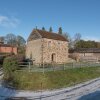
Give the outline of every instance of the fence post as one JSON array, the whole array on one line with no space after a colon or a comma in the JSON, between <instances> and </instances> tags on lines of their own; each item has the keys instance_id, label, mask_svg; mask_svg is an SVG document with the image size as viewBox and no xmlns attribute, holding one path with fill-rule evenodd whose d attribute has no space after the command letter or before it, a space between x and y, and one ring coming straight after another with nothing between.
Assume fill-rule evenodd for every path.
<instances>
[{"instance_id":1,"label":"fence post","mask_svg":"<svg viewBox=\"0 0 100 100\"><path fill-rule=\"evenodd\" d=\"M64 68L63 68L65 71L65 62L64 64Z\"/></svg>"},{"instance_id":2,"label":"fence post","mask_svg":"<svg viewBox=\"0 0 100 100\"><path fill-rule=\"evenodd\" d=\"M40 100L42 100L42 91L43 85L41 81L41 91Z\"/></svg>"},{"instance_id":3,"label":"fence post","mask_svg":"<svg viewBox=\"0 0 100 100\"><path fill-rule=\"evenodd\" d=\"M80 63L80 69L81 67L81 61Z\"/></svg>"},{"instance_id":4,"label":"fence post","mask_svg":"<svg viewBox=\"0 0 100 100\"><path fill-rule=\"evenodd\" d=\"M56 68L55 65L56 67L55 63L56 62L53 63L54 71L56 71Z\"/></svg>"},{"instance_id":5,"label":"fence post","mask_svg":"<svg viewBox=\"0 0 100 100\"><path fill-rule=\"evenodd\" d=\"M72 62L72 68L74 68L74 62Z\"/></svg>"},{"instance_id":6,"label":"fence post","mask_svg":"<svg viewBox=\"0 0 100 100\"><path fill-rule=\"evenodd\" d=\"M44 73L44 62L42 66L43 66L43 75Z\"/></svg>"},{"instance_id":7,"label":"fence post","mask_svg":"<svg viewBox=\"0 0 100 100\"><path fill-rule=\"evenodd\" d=\"M30 61L29 63L29 73L30 71Z\"/></svg>"}]
</instances>

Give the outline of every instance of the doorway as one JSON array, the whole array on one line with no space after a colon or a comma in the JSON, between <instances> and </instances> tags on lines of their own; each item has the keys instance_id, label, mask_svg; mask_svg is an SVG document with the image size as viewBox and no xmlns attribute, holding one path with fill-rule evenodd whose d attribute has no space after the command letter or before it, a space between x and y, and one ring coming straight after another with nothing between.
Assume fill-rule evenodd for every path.
<instances>
[{"instance_id":1,"label":"doorway","mask_svg":"<svg viewBox=\"0 0 100 100\"><path fill-rule=\"evenodd\" d=\"M56 62L56 54L54 52L51 56L51 60L52 62Z\"/></svg>"}]
</instances>

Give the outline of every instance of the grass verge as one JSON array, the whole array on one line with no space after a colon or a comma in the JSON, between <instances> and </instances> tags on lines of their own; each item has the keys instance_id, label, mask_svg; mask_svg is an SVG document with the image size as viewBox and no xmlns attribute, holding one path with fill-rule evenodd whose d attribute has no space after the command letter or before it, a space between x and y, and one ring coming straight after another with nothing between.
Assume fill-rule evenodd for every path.
<instances>
[{"instance_id":1,"label":"grass verge","mask_svg":"<svg viewBox=\"0 0 100 100\"><path fill-rule=\"evenodd\" d=\"M13 82L13 86L14 86L18 89L33 90L49 89L55 89L71 86L76 84L79 83L95 78L100 77L100 67L86 67L82 68L78 68L68 69L64 71L46 72L44 74L40 72L32 72L22 71L18 71L14 72L13 79L12 84Z\"/></svg>"}]
</instances>

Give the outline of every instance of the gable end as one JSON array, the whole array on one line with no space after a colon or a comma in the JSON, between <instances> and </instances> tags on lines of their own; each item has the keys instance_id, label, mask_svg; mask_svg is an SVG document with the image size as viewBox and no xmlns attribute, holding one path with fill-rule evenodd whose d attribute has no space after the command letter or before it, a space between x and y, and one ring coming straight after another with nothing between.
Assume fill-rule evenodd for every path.
<instances>
[{"instance_id":1,"label":"gable end","mask_svg":"<svg viewBox=\"0 0 100 100\"><path fill-rule=\"evenodd\" d=\"M35 30L33 30L30 35L27 41L31 41L34 40L42 38L41 37L41 35Z\"/></svg>"}]
</instances>

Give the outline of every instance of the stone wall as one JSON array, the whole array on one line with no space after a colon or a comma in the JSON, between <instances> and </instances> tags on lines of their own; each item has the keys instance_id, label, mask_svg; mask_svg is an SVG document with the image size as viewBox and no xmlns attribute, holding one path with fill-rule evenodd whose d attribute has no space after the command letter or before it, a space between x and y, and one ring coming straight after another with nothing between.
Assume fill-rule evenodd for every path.
<instances>
[{"instance_id":1,"label":"stone wall","mask_svg":"<svg viewBox=\"0 0 100 100\"><path fill-rule=\"evenodd\" d=\"M27 43L26 50L26 58L32 59L34 63L41 63L41 53L42 49L41 51L42 41L41 43L42 40L41 39L37 39L37 40L30 41ZM34 62L34 60L35 60L35 61Z\"/></svg>"},{"instance_id":2,"label":"stone wall","mask_svg":"<svg viewBox=\"0 0 100 100\"><path fill-rule=\"evenodd\" d=\"M55 40L51 39L43 39L43 59L44 63L49 63L53 62L60 63L64 63L68 61L68 42L64 41Z\"/></svg>"},{"instance_id":3,"label":"stone wall","mask_svg":"<svg viewBox=\"0 0 100 100\"><path fill-rule=\"evenodd\" d=\"M31 58L31 54L32 55L32 59L35 60L34 63L49 63L53 62L60 63L64 63L68 61L68 42L66 41L62 41L50 39L42 38L44 39L39 39L31 41L30 40L27 44L26 51L26 56L27 58Z\"/></svg>"},{"instance_id":4,"label":"stone wall","mask_svg":"<svg viewBox=\"0 0 100 100\"><path fill-rule=\"evenodd\" d=\"M95 59L100 60L100 53L70 53L71 57L74 58L75 58L75 60L79 61L81 59L82 60L86 59L84 60L88 60L87 61L92 59L93 61L93 58L95 62Z\"/></svg>"}]
</instances>

